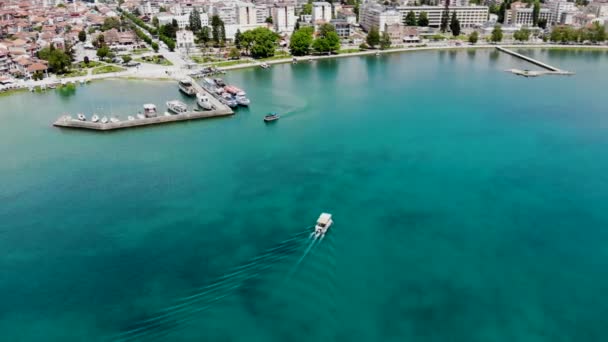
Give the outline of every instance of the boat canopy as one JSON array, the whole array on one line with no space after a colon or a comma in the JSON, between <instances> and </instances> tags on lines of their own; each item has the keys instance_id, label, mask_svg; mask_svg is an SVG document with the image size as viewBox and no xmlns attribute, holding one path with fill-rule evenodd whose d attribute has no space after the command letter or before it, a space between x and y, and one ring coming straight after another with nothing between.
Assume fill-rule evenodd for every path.
<instances>
[{"instance_id":1,"label":"boat canopy","mask_svg":"<svg viewBox=\"0 0 608 342\"><path fill-rule=\"evenodd\" d=\"M184 79L180 80L180 83L187 85L191 85L192 84L190 80L188 79Z\"/></svg>"},{"instance_id":2,"label":"boat canopy","mask_svg":"<svg viewBox=\"0 0 608 342\"><path fill-rule=\"evenodd\" d=\"M317 221L317 223L325 225L327 225L331 219L331 214L327 213L322 213L319 217Z\"/></svg>"},{"instance_id":3,"label":"boat canopy","mask_svg":"<svg viewBox=\"0 0 608 342\"><path fill-rule=\"evenodd\" d=\"M143 107L144 109L149 110L155 110L156 108L157 107L153 104L144 104Z\"/></svg>"}]
</instances>

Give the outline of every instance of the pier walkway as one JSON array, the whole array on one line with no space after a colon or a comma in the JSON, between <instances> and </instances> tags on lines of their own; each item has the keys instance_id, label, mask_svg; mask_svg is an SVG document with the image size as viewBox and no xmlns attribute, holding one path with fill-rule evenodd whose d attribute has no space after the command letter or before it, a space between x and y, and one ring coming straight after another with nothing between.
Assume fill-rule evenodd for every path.
<instances>
[{"instance_id":1,"label":"pier walkway","mask_svg":"<svg viewBox=\"0 0 608 342\"><path fill-rule=\"evenodd\" d=\"M506 53L515 57L519 58L548 70L548 71L529 73L531 74L523 74L528 72L516 69L509 70L512 72L520 75L529 76L537 76L546 74L565 75L572 75L573 73L568 71L562 70L558 68L542 62L533 58L526 56L509 49L505 48L501 46L495 46L500 51Z\"/></svg>"},{"instance_id":2,"label":"pier walkway","mask_svg":"<svg viewBox=\"0 0 608 342\"><path fill-rule=\"evenodd\" d=\"M109 131L113 130L137 127L161 124L173 122L185 121L233 115L234 113L232 109L222 103L211 94L202 88L199 84L192 80L192 83L197 91L197 93L202 93L206 94L215 109L208 111L191 111L181 114L164 115L160 113L155 117L140 119L134 114L135 120L122 120L118 122L110 122L106 123L86 121L81 121L70 116L65 115L59 118L53 125L57 127L84 129L103 131Z\"/></svg>"}]
</instances>

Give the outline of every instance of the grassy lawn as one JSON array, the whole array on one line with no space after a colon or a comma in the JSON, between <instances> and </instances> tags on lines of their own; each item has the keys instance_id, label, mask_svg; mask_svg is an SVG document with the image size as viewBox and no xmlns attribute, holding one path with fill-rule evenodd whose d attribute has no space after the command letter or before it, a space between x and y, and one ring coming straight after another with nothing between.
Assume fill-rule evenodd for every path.
<instances>
[{"instance_id":1,"label":"grassy lawn","mask_svg":"<svg viewBox=\"0 0 608 342\"><path fill-rule=\"evenodd\" d=\"M342 54L351 53L359 52L362 50L358 48L352 48L350 49L342 49L338 51L338 54Z\"/></svg>"},{"instance_id":2,"label":"grassy lawn","mask_svg":"<svg viewBox=\"0 0 608 342\"><path fill-rule=\"evenodd\" d=\"M274 60L287 59L292 57L291 55L287 54L280 54L282 55L277 55L270 57L258 59L258 61L264 62L265 61L270 61Z\"/></svg>"},{"instance_id":3,"label":"grassy lawn","mask_svg":"<svg viewBox=\"0 0 608 342\"><path fill-rule=\"evenodd\" d=\"M93 74L97 75L98 74L111 73L125 71L126 69L124 68L112 65L104 65L106 66L99 67L93 70Z\"/></svg>"},{"instance_id":4,"label":"grassy lawn","mask_svg":"<svg viewBox=\"0 0 608 342\"><path fill-rule=\"evenodd\" d=\"M170 61L158 55L154 55L156 56L151 56L134 59L134 61L142 63L156 64L158 65L169 66L173 65Z\"/></svg>"},{"instance_id":5,"label":"grassy lawn","mask_svg":"<svg viewBox=\"0 0 608 342\"><path fill-rule=\"evenodd\" d=\"M97 61L90 60L88 64L88 65L83 62L85 61L77 62L79 63L74 63L74 67L80 68L83 69L90 68L94 68L100 65L101 65L101 63Z\"/></svg>"},{"instance_id":6,"label":"grassy lawn","mask_svg":"<svg viewBox=\"0 0 608 342\"><path fill-rule=\"evenodd\" d=\"M144 53L150 52L151 50L147 48L144 48L140 49L136 49L132 50L132 54L135 55L140 55Z\"/></svg>"},{"instance_id":7,"label":"grassy lawn","mask_svg":"<svg viewBox=\"0 0 608 342\"><path fill-rule=\"evenodd\" d=\"M247 64L252 62L249 60L231 60L233 61L229 61L221 62L213 64L214 66L219 67L225 67L242 64Z\"/></svg>"},{"instance_id":8,"label":"grassy lawn","mask_svg":"<svg viewBox=\"0 0 608 342\"><path fill-rule=\"evenodd\" d=\"M60 75L57 76L61 78L76 77L85 76L88 74L87 70L79 69L74 69L67 73Z\"/></svg>"}]
</instances>

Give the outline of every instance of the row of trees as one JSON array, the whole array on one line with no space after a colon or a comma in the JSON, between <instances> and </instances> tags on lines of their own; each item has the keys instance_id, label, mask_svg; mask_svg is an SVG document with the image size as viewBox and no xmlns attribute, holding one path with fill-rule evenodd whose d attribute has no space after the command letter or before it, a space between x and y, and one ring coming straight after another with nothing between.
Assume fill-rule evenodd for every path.
<instances>
[{"instance_id":1,"label":"row of trees","mask_svg":"<svg viewBox=\"0 0 608 342\"><path fill-rule=\"evenodd\" d=\"M598 23L594 23L591 28L586 28L576 29L572 27L566 26L560 26L554 27L549 38L553 42L567 43L570 42L579 42L590 41L595 43L600 42L606 41L607 38L605 28L604 26Z\"/></svg>"},{"instance_id":2,"label":"row of trees","mask_svg":"<svg viewBox=\"0 0 608 342\"><path fill-rule=\"evenodd\" d=\"M293 33L289 48L293 56L301 56L309 54L313 50L318 53L325 53L330 54L336 52L340 49L340 39L334 26L330 24L324 24L319 27L319 33L316 39L313 39L313 33L314 29L311 27L304 27L300 28Z\"/></svg>"},{"instance_id":3,"label":"row of trees","mask_svg":"<svg viewBox=\"0 0 608 342\"><path fill-rule=\"evenodd\" d=\"M53 72L59 74L67 72L70 70L73 57L73 48L69 45L65 46L65 50L56 48L53 43L49 47L41 49L37 54L38 58L42 59L47 61L49 69Z\"/></svg>"},{"instance_id":4,"label":"row of trees","mask_svg":"<svg viewBox=\"0 0 608 342\"><path fill-rule=\"evenodd\" d=\"M368 47L375 48L378 44L382 50L389 48L391 44L391 40L388 32L384 31L381 37L378 30L374 25L370 30L366 38L366 42Z\"/></svg>"},{"instance_id":5,"label":"row of trees","mask_svg":"<svg viewBox=\"0 0 608 342\"><path fill-rule=\"evenodd\" d=\"M407 26L420 26L425 27L429 25L428 14L424 11L420 13L418 18L416 18L415 12L411 11L410 10L404 19L404 24Z\"/></svg>"},{"instance_id":6,"label":"row of trees","mask_svg":"<svg viewBox=\"0 0 608 342\"><path fill-rule=\"evenodd\" d=\"M148 25L142 20L138 17L133 14L118 8L118 10L122 15L130 20L138 26L145 30L152 35L158 35L158 39L165 43L170 51L174 51L176 44L175 39L175 33L177 29L177 23L175 20L170 24L163 25L162 27L153 27ZM152 39L148 40L141 38L149 44L152 45ZM158 19L154 18L153 22L158 26ZM152 46L156 50L158 50L158 44L156 47Z\"/></svg>"}]
</instances>

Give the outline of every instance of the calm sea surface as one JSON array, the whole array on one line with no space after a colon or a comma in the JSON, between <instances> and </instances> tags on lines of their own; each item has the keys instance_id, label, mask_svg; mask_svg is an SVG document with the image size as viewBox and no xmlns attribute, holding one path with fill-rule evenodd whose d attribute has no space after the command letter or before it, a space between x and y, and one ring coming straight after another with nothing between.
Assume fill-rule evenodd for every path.
<instances>
[{"instance_id":1,"label":"calm sea surface","mask_svg":"<svg viewBox=\"0 0 608 342\"><path fill-rule=\"evenodd\" d=\"M521 78L502 71L508 68L535 68L506 54L481 50L453 52L423 52L331 60L229 72L225 80L246 90L253 104L233 117L106 133L56 129L50 125L63 112L114 113L124 118L151 101L163 112L165 101L181 97L174 82L100 81L70 92L22 93L0 98L0 341L88 341L127 340L252 342L265 341L439 341L608 341L608 52L526 50L522 51L575 73L572 77ZM323 210L333 214L335 222L325 239L312 246L307 233ZM261 119L269 110L283 114L279 121L266 126Z\"/></svg>"}]
</instances>

